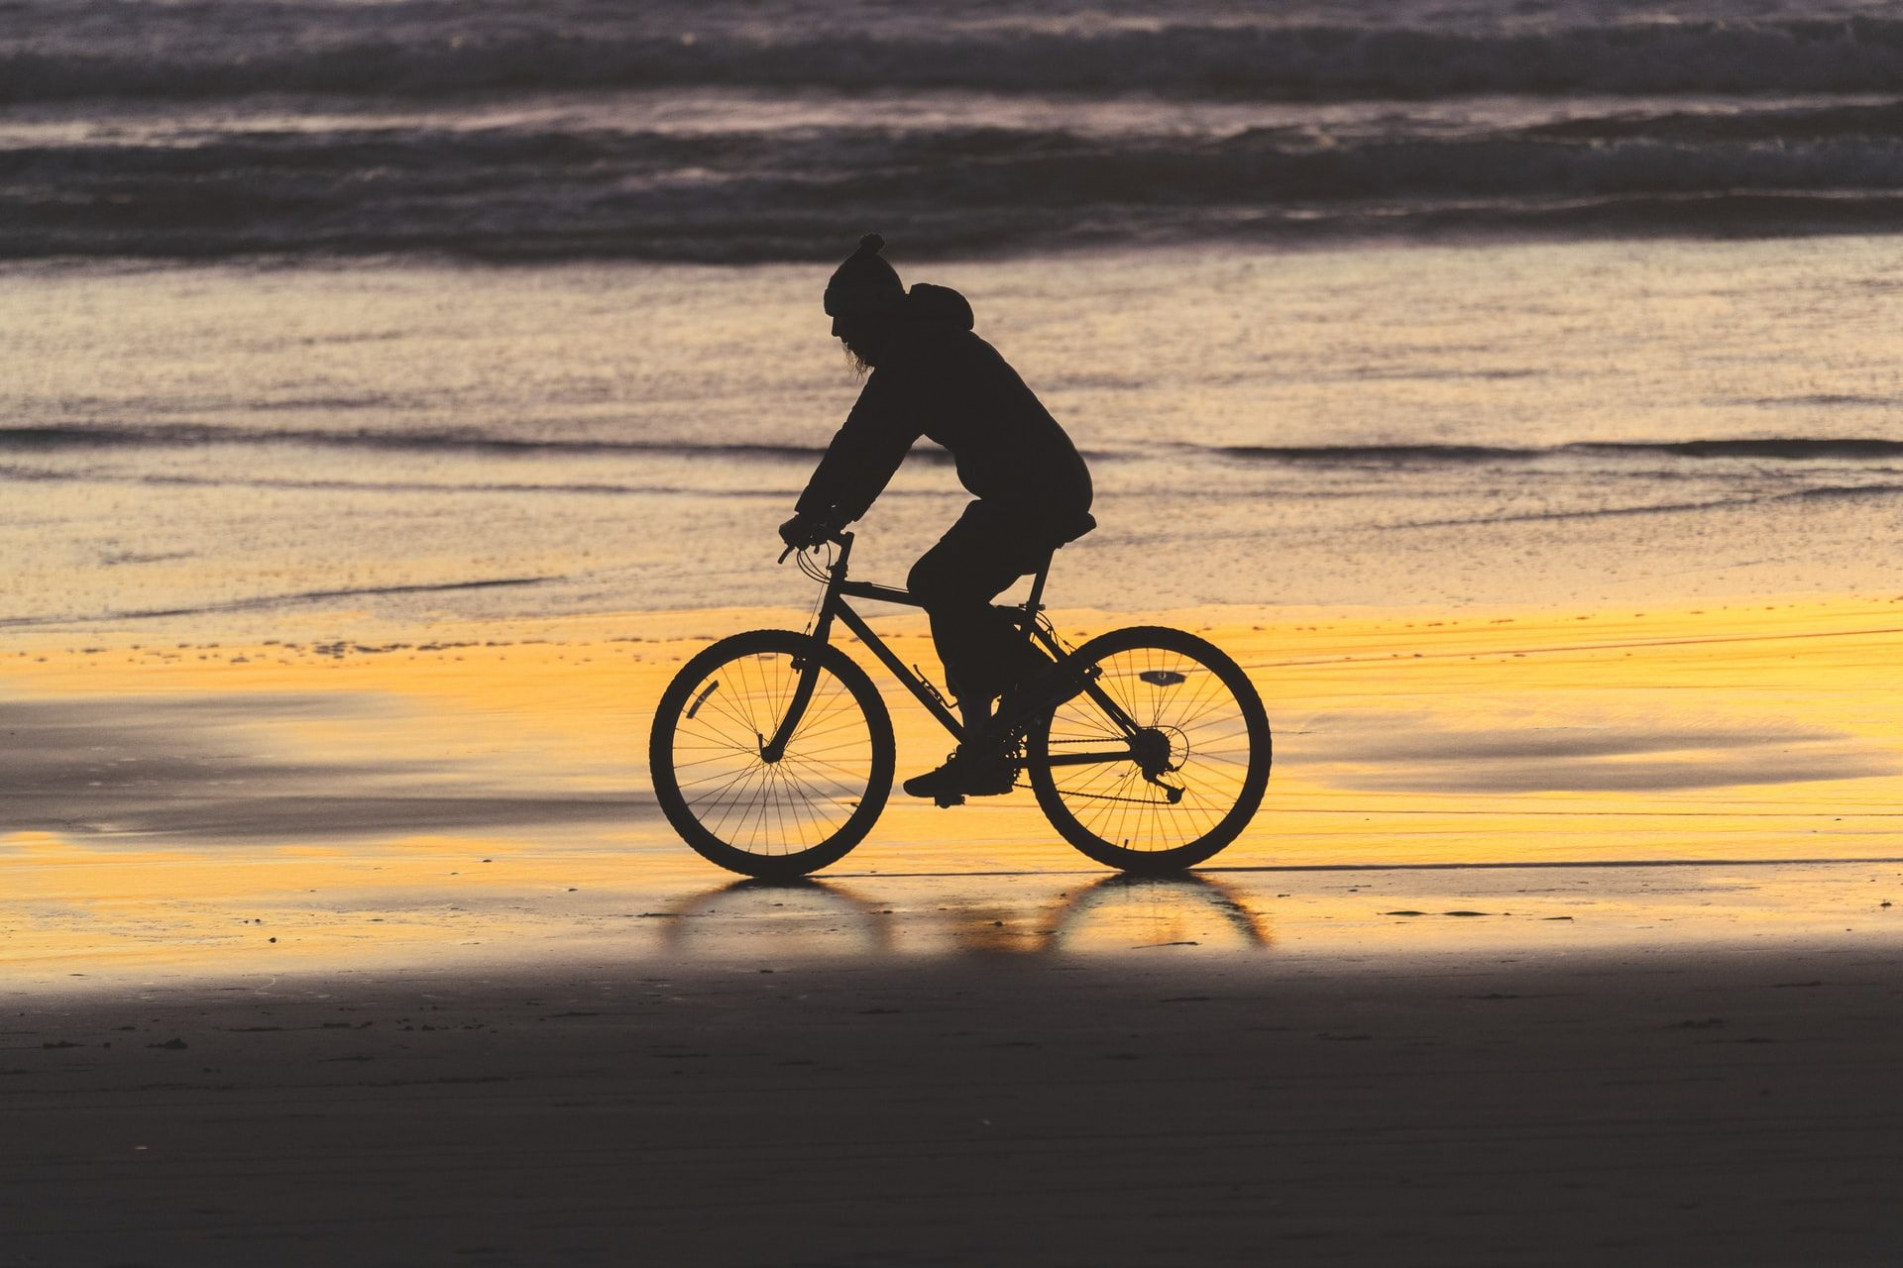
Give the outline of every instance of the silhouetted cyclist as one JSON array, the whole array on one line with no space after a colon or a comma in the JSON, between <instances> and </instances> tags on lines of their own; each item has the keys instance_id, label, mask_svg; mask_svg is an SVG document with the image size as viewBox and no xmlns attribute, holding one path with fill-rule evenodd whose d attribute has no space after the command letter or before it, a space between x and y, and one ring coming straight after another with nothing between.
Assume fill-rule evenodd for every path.
<instances>
[{"instance_id":1,"label":"silhouetted cyclist","mask_svg":"<svg viewBox=\"0 0 1903 1268\"><path fill-rule=\"evenodd\" d=\"M920 283L907 290L881 253L885 240L872 233L832 275L823 303L853 362L872 373L779 534L789 546L811 546L866 513L920 435L938 443L953 454L960 483L977 498L909 573L908 588L926 609L940 658L971 737L981 734L995 700L1009 695L1045 662L991 602L1015 581L1039 569L1053 549L1091 530L1092 479L1071 440L1001 355L973 332L973 313L964 297L952 289ZM941 767L904 783L912 796L1009 792L1014 773L1005 756L968 740Z\"/></svg>"}]
</instances>

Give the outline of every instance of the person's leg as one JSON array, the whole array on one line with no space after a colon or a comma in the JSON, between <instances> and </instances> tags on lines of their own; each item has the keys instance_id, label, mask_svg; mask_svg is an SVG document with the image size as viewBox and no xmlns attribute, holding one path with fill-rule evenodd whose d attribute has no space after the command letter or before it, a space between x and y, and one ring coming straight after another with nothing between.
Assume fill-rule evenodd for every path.
<instances>
[{"instance_id":1,"label":"person's leg","mask_svg":"<svg viewBox=\"0 0 1903 1268\"><path fill-rule=\"evenodd\" d=\"M982 502L973 503L942 539L913 566L907 588L926 608L948 685L958 702L969 738L978 735L990 719L992 701L1017 681L1030 657L1022 632L992 605L996 597L1020 577L1042 565L1047 553L1008 516ZM959 769L957 759L936 771L906 782L907 791L919 796L954 792L1004 792L1012 786L1011 766L998 755L980 756L977 767Z\"/></svg>"},{"instance_id":2,"label":"person's leg","mask_svg":"<svg viewBox=\"0 0 1903 1268\"><path fill-rule=\"evenodd\" d=\"M992 605L998 594L1042 564L1048 553L1028 538L1008 516L981 502L972 504L941 540L913 565L907 589L924 607L930 619L936 647L952 691L968 718L988 719L991 704L1025 669L1026 651L1023 633Z\"/></svg>"}]
</instances>

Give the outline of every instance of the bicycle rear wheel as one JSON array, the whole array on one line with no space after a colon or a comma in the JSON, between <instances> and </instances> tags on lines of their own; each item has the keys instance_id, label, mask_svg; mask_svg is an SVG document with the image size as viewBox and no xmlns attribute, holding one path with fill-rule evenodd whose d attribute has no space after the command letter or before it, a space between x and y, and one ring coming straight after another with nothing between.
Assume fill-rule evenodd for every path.
<instances>
[{"instance_id":1,"label":"bicycle rear wheel","mask_svg":"<svg viewBox=\"0 0 1903 1268\"><path fill-rule=\"evenodd\" d=\"M1242 669L1217 647L1187 632L1160 627L1130 627L1092 639L1062 663L1083 673L1084 688L1033 725L1027 736L1026 766L1040 806L1061 835L1089 858L1127 872L1151 874L1179 870L1209 859L1236 838L1260 807L1272 761L1270 728L1260 697Z\"/></svg>"},{"instance_id":2,"label":"bicycle rear wheel","mask_svg":"<svg viewBox=\"0 0 1903 1268\"><path fill-rule=\"evenodd\" d=\"M863 839L885 806L893 777L895 750L889 714L870 679L843 651L799 633L769 630L744 633L717 642L689 660L662 694L650 736L650 766L658 804L688 845L713 863L744 875L769 878L797 877L835 862ZM777 761L762 755L795 701L802 673L815 675L810 700Z\"/></svg>"}]
</instances>

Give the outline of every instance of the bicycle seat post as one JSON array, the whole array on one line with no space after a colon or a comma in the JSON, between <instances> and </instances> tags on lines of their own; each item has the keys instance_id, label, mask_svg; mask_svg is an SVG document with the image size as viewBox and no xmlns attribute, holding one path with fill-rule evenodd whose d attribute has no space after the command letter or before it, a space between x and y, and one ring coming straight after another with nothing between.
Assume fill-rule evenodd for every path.
<instances>
[{"instance_id":1,"label":"bicycle seat post","mask_svg":"<svg viewBox=\"0 0 1903 1268\"><path fill-rule=\"evenodd\" d=\"M1045 560L1037 572L1029 595L1024 606L1028 618L1034 621L1040 609L1042 595L1054 556L1054 551L1046 556Z\"/></svg>"}]
</instances>

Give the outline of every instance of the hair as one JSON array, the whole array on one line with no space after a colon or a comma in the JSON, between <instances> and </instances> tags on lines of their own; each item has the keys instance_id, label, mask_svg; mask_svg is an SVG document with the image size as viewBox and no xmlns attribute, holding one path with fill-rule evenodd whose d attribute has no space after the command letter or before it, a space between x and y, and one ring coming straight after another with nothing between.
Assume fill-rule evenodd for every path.
<instances>
[{"instance_id":1,"label":"hair","mask_svg":"<svg viewBox=\"0 0 1903 1268\"><path fill-rule=\"evenodd\" d=\"M853 318L842 317L835 320L841 329L840 336L848 366L857 377L864 378L876 365L877 343L887 327L887 322L874 318L859 317Z\"/></svg>"}]
</instances>

